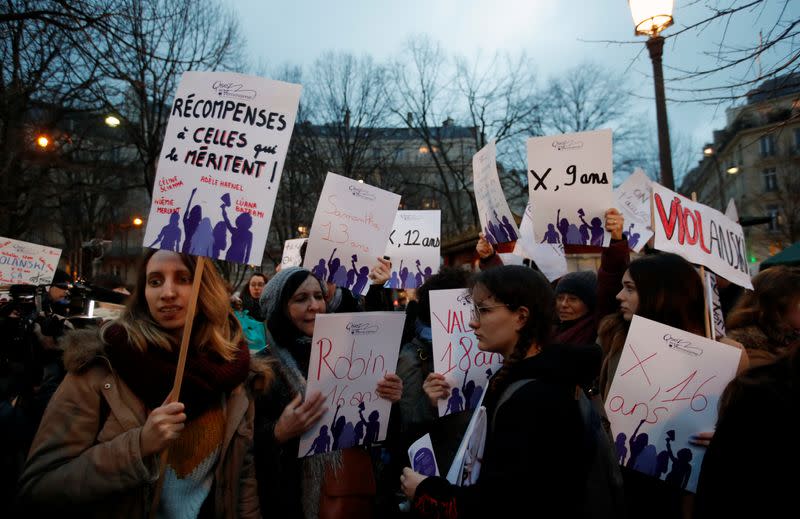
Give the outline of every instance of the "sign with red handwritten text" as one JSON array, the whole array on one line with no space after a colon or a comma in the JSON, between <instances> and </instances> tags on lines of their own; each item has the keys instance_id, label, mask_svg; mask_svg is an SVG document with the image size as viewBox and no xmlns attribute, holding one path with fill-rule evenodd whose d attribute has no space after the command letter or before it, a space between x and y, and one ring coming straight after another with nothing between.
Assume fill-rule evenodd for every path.
<instances>
[{"instance_id":1,"label":"sign with red handwritten text","mask_svg":"<svg viewBox=\"0 0 800 519\"><path fill-rule=\"evenodd\" d=\"M510 210L499 179L496 163L496 148L495 141L493 140L473 156L473 188L482 229L486 240L493 245L500 243L512 242L518 239L519 232L513 215Z\"/></svg>"},{"instance_id":2,"label":"sign with red handwritten text","mask_svg":"<svg viewBox=\"0 0 800 519\"><path fill-rule=\"evenodd\" d=\"M309 269L318 278L349 289L356 295L364 295L369 287L369 270L385 252L400 200L399 195L332 173L328 173L316 210L310 233L303 267Z\"/></svg>"},{"instance_id":3,"label":"sign with red handwritten text","mask_svg":"<svg viewBox=\"0 0 800 519\"><path fill-rule=\"evenodd\" d=\"M430 277L438 271L440 263L440 242L441 210L409 210L397 212L385 254L391 259L392 267L390 278L386 283L386 287L395 289L418 288Z\"/></svg>"},{"instance_id":4,"label":"sign with red handwritten text","mask_svg":"<svg viewBox=\"0 0 800 519\"><path fill-rule=\"evenodd\" d=\"M388 373L395 373L405 316L398 312L361 312L359 313L319 314L316 318L307 382L307 394L319 390L325 398L327 411L315 425L301 437L298 458L359 445L368 447L386 438L391 402L378 396L375 390L378 382Z\"/></svg>"},{"instance_id":5,"label":"sign with red handwritten text","mask_svg":"<svg viewBox=\"0 0 800 519\"><path fill-rule=\"evenodd\" d=\"M654 234L651 228L651 210L652 182L641 169L637 169L620 186L613 191L616 203L615 207L621 212L625 220L623 234L628 242L629 249L638 253Z\"/></svg>"},{"instance_id":6,"label":"sign with red handwritten text","mask_svg":"<svg viewBox=\"0 0 800 519\"><path fill-rule=\"evenodd\" d=\"M302 259L300 254L300 250L303 244L307 242L307 238L294 239L286 240L284 246L281 263L281 267L300 266L302 262Z\"/></svg>"},{"instance_id":7,"label":"sign with red handwritten text","mask_svg":"<svg viewBox=\"0 0 800 519\"><path fill-rule=\"evenodd\" d=\"M151 206L144 241L145 246L245 264L260 264L262 258L284 162L293 128L301 89L298 85L227 72L184 72L172 106L156 175Z\"/></svg>"},{"instance_id":8,"label":"sign with red handwritten text","mask_svg":"<svg viewBox=\"0 0 800 519\"><path fill-rule=\"evenodd\" d=\"M705 266L717 274L740 286L752 289L744 233L741 226L717 210L690 200L660 185L653 183L653 192L654 230L655 236L654 247L659 250L680 254L690 262Z\"/></svg>"},{"instance_id":9,"label":"sign with red handwritten text","mask_svg":"<svg viewBox=\"0 0 800 519\"><path fill-rule=\"evenodd\" d=\"M26 284L45 285L51 283L56 270L61 253L60 249L7 238L0 237L0 285Z\"/></svg>"},{"instance_id":10,"label":"sign with red handwritten text","mask_svg":"<svg viewBox=\"0 0 800 519\"><path fill-rule=\"evenodd\" d=\"M691 492L695 491L705 448L692 445L688 441L691 435L714 430L719 399L725 387L735 376L741 353L737 348L727 345L634 315L613 381L606 399L605 406L615 440L616 455L620 464L660 479Z\"/></svg>"},{"instance_id":11,"label":"sign with red handwritten text","mask_svg":"<svg viewBox=\"0 0 800 519\"><path fill-rule=\"evenodd\" d=\"M430 290L430 303L434 365L434 372L444 375L451 388L449 398L440 400L438 407L439 415L443 416L463 411L470 411L477 408L482 396L488 387L488 381L493 374L502 367L503 358L500 354L481 351L474 331L469 324L473 311L472 299L467 289Z\"/></svg>"},{"instance_id":12,"label":"sign with red handwritten text","mask_svg":"<svg viewBox=\"0 0 800 519\"><path fill-rule=\"evenodd\" d=\"M531 138L527 140L529 200L535 209L534 230L535 239L539 242L580 245L607 246L610 242L610 234L604 230L604 213L613 204L612 191L613 174L612 161L612 131L607 129L587 132Z\"/></svg>"},{"instance_id":13,"label":"sign with red handwritten text","mask_svg":"<svg viewBox=\"0 0 800 519\"><path fill-rule=\"evenodd\" d=\"M539 269L547 278L551 282L565 275L568 271L563 245L559 243L540 243L534 239L533 223L534 217L532 204L528 203L520 225L520 236L515 245L513 253L518 256L534 261Z\"/></svg>"}]
</instances>

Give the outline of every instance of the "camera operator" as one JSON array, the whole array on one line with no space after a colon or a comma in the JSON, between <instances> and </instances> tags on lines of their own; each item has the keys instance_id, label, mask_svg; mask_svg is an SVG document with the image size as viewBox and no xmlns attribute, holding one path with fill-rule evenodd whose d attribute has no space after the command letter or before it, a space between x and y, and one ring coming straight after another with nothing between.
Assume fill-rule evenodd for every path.
<instances>
[{"instance_id":1,"label":"camera operator","mask_svg":"<svg viewBox=\"0 0 800 519\"><path fill-rule=\"evenodd\" d=\"M0 489L0 502L11 502L15 485L31 443L48 402L65 375L58 339L72 326L66 319L69 312L70 294L70 278L63 270L57 270L52 282L47 288L30 285L13 285L10 289L11 301L0 307Z\"/></svg>"}]
</instances>

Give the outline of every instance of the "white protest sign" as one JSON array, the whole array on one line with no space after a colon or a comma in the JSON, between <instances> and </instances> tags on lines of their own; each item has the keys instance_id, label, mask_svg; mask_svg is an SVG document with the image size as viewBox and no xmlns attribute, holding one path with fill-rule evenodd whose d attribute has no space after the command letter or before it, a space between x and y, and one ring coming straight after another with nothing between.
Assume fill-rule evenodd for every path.
<instances>
[{"instance_id":1,"label":"white protest sign","mask_svg":"<svg viewBox=\"0 0 800 519\"><path fill-rule=\"evenodd\" d=\"M529 203L523 216L520 228L520 237L517 241L513 252L515 255L524 257L533 260L544 275L551 282L561 277L567 273L568 269L562 243L538 243L534 240L533 229L533 206Z\"/></svg>"},{"instance_id":2,"label":"white protest sign","mask_svg":"<svg viewBox=\"0 0 800 519\"><path fill-rule=\"evenodd\" d=\"M724 317L722 310L719 289L717 282L717 276L709 271L705 271L706 281L705 286L707 291L706 300L711 321L711 325L712 339L716 339L719 337L724 337L726 333Z\"/></svg>"},{"instance_id":3,"label":"white protest sign","mask_svg":"<svg viewBox=\"0 0 800 519\"><path fill-rule=\"evenodd\" d=\"M425 434L411 445L408 450L408 453L411 464L411 468L416 472L426 476L439 476L439 471L435 456L431 439L430 434Z\"/></svg>"},{"instance_id":4,"label":"white protest sign","mask_svg":"<svg viewBox=\"0 0 800 519\"><path fill-rule=\"evenodd\" d=\"M444 400L439 400L438 410L440 416L478 408L478 404L487 388L489 377L502 367L503 357L497 353L490 353L479 350L477 338L469 323L473 310L473 305L471 297L466 289L450 289L429 291L432 332L432 346L434 359L434 371L445 376L451 388L450 396Z\"/></svg>"},{"instance_id":5,"label":"white protest sign","mask_svg":"<svg viewBox=\"0 0 800 519\"><path fill-rule=\"evenodd\" d=\"M171 111L156 175L150 212L144 239L145 246L246 264L260 264L263 254L282 170L294 124L301 89L298 85L227 72L184 72Z\"/></svg>"},{"instance_id":6,"label":"white protest sign","mask_svg":"<svg viewBox=\"0 0 800 519\"><path fill-rule=\"evenodd\" d=\"M299 457L360 445L368 447L386 438L391 402L378 396L375 390L378 382L388 373L394 373L397 363L405 315L397 312L359 312L361 313L319 314L316 318L307 381L307 394L317 390L323 394L328 410L312 428L302 435L298 454Z\"/></svg>"},{"instance_id":7,"label":"white protest sign","mask_svg":"<svg viewBox=\"0 0 800 519\"><path fill-rule=\"evenodd\" d=\"M654 247L659 250L680 254L690 262L705 266L717 274L740 286L752 289L744 235L742 227L715 209L690 200L664 187L653 183L654 228L655 236Z\"/></svg>"},{"instance_id":8,"label":"white protest sign","mask_svg":"<svg viewBox=\"0 0 800 519\"><path fill-rule=\"evenodd\" d=\"M614 192L617 207L625 218L625 227L623 234L628 242L629 249L639 253L644 246L654 234L651 228L651 208L652 182L641 169L637 168Z\"/></svg>"},{"instance_id":9,"label":"white protest sign","mask_svg":"<svg viewBox=\"0 0 800 519\"><path fill-rule=\"evenodd\" d=\"M736 348L634 315L613 381L606 400L605 407L615 439L616 453L620 464L660 479L691 492L695 491L705 448L689 444L689 437L700 432L713 431L716 423L718 401L725 387L735 376L741 353Z\"/></svg>"},{"instance_id":10,"label":"white protest sign","mask_svg":"<svg viewBox=\"0 0 800 519\"><path fill-rule=\"evenodd\" d=\"M504 194L500 183L496 165L496 148L495 141L493 140L473 156L473 187L482 229L486 240L493 245L517 240L519 231Z\"/></svg>"},{"instance_id":11,"label":"white protest sign","mask_svg":"<svg viewBox=\"0 0 800 519\"><path fill-rule=\"evenodd\" d=\"M328 172L311 228L303 267L309 269L320 279L351 290L356 295L364 295L369 287L369 270L385 252L400 200L399 195Z\"/></svg>"},{"instance_id":12,"label":"white protest sign","mask_svg":"<svg viewBox=\"0 0 800 519\"><path fill-rule=\"evenodd\" d=\"M464 436L446 477L448 481L455 485L462 486L470 486L476 483L480 474L487 433L487 416L485 407L479 406L474 412Z\"/></svg>"},{"instance_id":13,"label":"white protest sign","mask_svg":"<svg viewBox=\"0 0 800 519\"><path fill-rule=\"evenodd\" d=\"M391 258L392 266L391 276L385 287L397 289L417 288L423 284L427 279L438 271L440 262L440 244L441 210L410 210L408 211L397 211L385 255Z\"/></svg>"},{"instance_id":14,"label":"white protest sign","mask_svg":"<svg viewBox=\"0 0 800 519\"><path fill-rule=\"evenodd\" d=\"M300 266L302 262L302 259L300 254L300 250L303 244L307 242L307 238L300 238L296 239L285 240L281 263L281 267Z\"/></svg>"},{"instance_id":15,"label":"white protest sign","mask_svg":"<svg viewBox=\"0 0 800 519\"><path fill-rule=\"evenodd\" d=\"M588 132L531 138L527 140L528 174L530 203L537 209L534 221L534 235L537 242L583 245L606 246L610 243L610 234L603 227L605 211L612 206L612 130L598 130Z\"/></svg>"},{"instance_id":16,"label":"white protest sign","mask_svg":"<svg viewBox=\"0 0 800 519\"><path fill-rule=\"evenodd\" d=\"M735 202L733 198L731 198L726 208L725 215L733 221L739 223L739 218L738 211L736 207Z\"/></svg>"},{"instance_id":17,"label":"white protest sign","mask_svg":"<svg viewBox=\"0 0 800 519\"><path fill-rule=\"evenodd\" d=\"M45 285L51 283L55 273L61 253L60 249L7 238L0 237L0 285L26 284Z\"/></svg>"}]
</instances>

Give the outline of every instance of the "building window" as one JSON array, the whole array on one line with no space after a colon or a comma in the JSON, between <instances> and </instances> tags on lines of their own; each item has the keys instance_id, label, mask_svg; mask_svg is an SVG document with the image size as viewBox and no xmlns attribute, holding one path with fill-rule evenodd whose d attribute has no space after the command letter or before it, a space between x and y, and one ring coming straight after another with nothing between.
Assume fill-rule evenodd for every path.
<instances>
[{"instance_id":1,"label":"building window","mask_svg":"<svg viewBox=\"0 0 800 519\"><path fill-rule=\"evenodd\" d=\"M775 140L774 135L765 135L760 138L760 153L762 157L775 156Z\"/></svg>"},{"instance_id":2,"label":"building window","mask_svg":"<svg viewBox=\"0 0 800 519\"><path fill-rule=\"evenodd\" d=\"M777 173L775 168L768 168L763 170L764 192L773 192L778 191L778 182Z\"/></svg>"},{"instance_id":3,"label":"building window","mask_svg":"<svg viewBox=\"0 0 800 519\"><path fill-rule=\"evenodd\" d=\"M768 231L778 231L779 210L779 206L775 205L767 205L767 213L771 218L771 219L768 225Z\"/></svg>"}]
</instances>

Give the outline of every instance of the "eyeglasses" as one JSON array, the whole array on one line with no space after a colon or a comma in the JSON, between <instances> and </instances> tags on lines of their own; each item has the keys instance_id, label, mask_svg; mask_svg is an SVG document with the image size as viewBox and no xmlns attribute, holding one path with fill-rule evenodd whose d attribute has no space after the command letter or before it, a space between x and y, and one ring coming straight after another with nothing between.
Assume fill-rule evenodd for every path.
<instances>
[{"instance_id":1,"label":"eyeglasses","mask_svg":"<svg viewBox=\"0 0 800 519\"><path fill-rule=\"evenodd\" d=\"M508 304L500 304L485 306L479 306L473 302L472 319L478 322L481 322L481 317L489 313L490 309L501 307L508 307Z\"/></svg>"}]
</instances>

